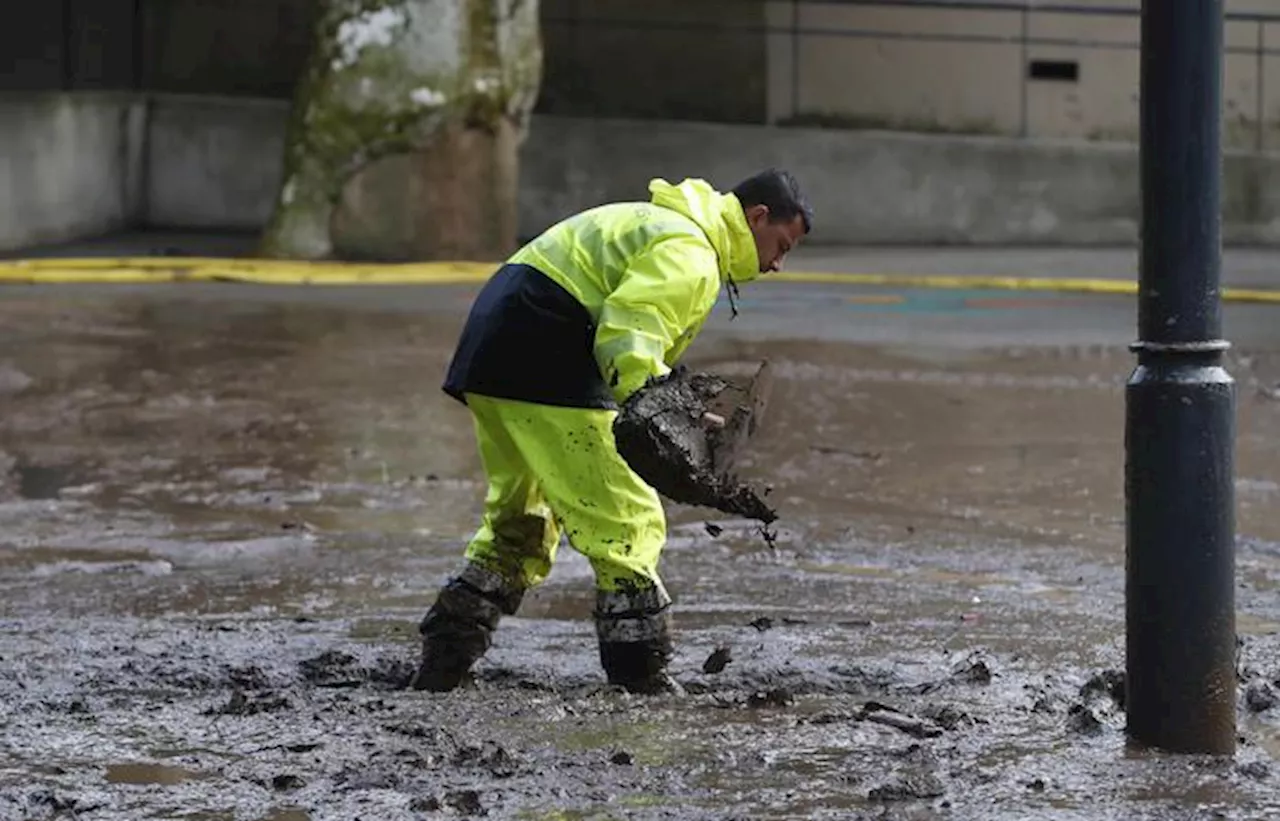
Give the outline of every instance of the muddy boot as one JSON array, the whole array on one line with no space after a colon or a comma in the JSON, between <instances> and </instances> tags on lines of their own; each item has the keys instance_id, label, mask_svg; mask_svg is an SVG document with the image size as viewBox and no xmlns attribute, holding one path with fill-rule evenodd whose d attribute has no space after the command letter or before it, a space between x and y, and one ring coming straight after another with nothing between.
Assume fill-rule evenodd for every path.
<instances>
[{"instance_id":1,"label":"muddy boot","mask_svg":"<svg viewBox=\"0 0 1280 821\"><path fill-rule=\"evenodd\" d=\"M601 663L610 684L622 686L630 693L649 695L667 694L684 695L684 690L666 671L673 654L673 644L671 634L670 599L661 585L637 593L599 593L595 615Z\"/></svg>"},{"instance_id":2,"label":"muddy boot","mask_svg":"<svg viewBox=\"0 0 1280 821\"><path fill-rule=\"evenodd\" d=\"M419 630L423 637L423 655L419 668L411 682L412 689L446 693L469 680L471 668L491 646L493 633L502 615L513 615L519 606L524 591L509 586L498 574L474 564L468 564L461 574L447 583L420 624Z\"/></svg>"}]
</instances>

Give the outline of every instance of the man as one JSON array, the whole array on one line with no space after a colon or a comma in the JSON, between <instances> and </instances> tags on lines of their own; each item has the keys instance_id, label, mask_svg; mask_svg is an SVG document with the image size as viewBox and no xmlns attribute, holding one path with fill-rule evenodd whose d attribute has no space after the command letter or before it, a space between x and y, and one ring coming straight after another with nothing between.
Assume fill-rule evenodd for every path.
<instances>
[{"instance_id":1,"label":"man","mask_svg":"<svg viewBox=\"0 0 1280 821\"><path fill-rule=\"evenodd\" d=\"M725 195L697 178L674 185L660 179L650 182L651 201L606 204L567 218L515 253L484 286L473 305L443 387L471 410L488 487L482 523L467 548L465 567L442 590L422 622L423 659L411 686L419 690L447 691L457 687L488 648L502 614L515 614L524 593L549 575L563 529L571 546L589 558L598 585L595 617L601 662L609 682L636 693L679 692L666 670L672 651L668 595L656 570L667 532L660 496L629 467L616 449L611 427L619 405L652 378L667 374L707 319L723 285L733 298L737 285L780 268L786 255L811 228L811 211L790 173L771 169L747 179Z\"/></svg>"}]
</instances>

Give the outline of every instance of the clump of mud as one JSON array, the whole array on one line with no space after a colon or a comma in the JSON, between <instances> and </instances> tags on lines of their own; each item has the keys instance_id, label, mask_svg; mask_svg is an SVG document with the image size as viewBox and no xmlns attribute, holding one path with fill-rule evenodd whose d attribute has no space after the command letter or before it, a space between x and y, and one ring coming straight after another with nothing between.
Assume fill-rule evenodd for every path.
<instances>
[{"instance_id":1,"label":"clump of mud","mask_svg":"<svg viewBox=\"0 0 1280 821\"><path fill-rule=\"evenodd\" d=\"M680 503L711 508L770 524L778 519L776 511L765 503L760 492L739 480L733 470L737 454L758 425L767 397L769 382L766 362L749 385L742 385L714 375L677 368L663 378L653 380L624 403L613 426L618 449L635 472L667 498Z\"/></svg>"},{"instance_id":2,"label":"clump of mud","mask_svg":"<svg viewBox=\"0 0 1280 821\"><path fill-rule=\"evenodd\" d=\"M371 665L363 664L351 654L338 651L327 651L316 657L299 662L299 671L303 680L317 688L354 688L369 684L387 689L400 690L407 688L415 669L408 660L379 658Z\"/></svg>"}]
</instances>

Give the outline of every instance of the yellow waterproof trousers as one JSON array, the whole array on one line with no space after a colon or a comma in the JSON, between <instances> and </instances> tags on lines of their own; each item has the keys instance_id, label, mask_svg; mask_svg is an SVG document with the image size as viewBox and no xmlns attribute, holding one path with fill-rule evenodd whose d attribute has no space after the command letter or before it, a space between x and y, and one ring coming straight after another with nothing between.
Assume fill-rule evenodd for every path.
<instances>
[{"instance_id":1,"label":"yellow waterproof trousers","mask_svg":"<svg viewBox=\"0 0 1280 821\"><path fill-rule=\"evenodd\" d=\"M550 406L467 393L465 399L473 417L480 454L488 482L483 522L467 547L467 559L502 576L508 583L524 590L541 583L551 571L562 530L572 547L587 557L595 572L597 589L606 593L662 588L657 568L666 537L665 514L658 494L633 471L617 451L612 429L616 411Z\"/></svg>"}]
</instances>

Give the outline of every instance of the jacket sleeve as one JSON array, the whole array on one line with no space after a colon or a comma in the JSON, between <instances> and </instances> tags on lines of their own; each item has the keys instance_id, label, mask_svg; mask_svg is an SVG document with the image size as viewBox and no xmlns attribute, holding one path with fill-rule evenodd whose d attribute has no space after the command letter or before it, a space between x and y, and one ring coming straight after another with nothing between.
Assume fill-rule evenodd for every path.
<instances>
[{"instance_id":1,"label":"jacket sleeve","mask_svg":"<svg viewBox=\"0 0 1280 821\"><path fill-rule=\"evenodd\" d=\"M660 240L635 258L616 288L604 301L598 321L594 344L594 354L603 377L620 404L652 378L670 372L669 362L685 348L714 305L719 283L719 271L716 256L710 248L693 237L671 237Z\"/></svg>"}]
</instances>

